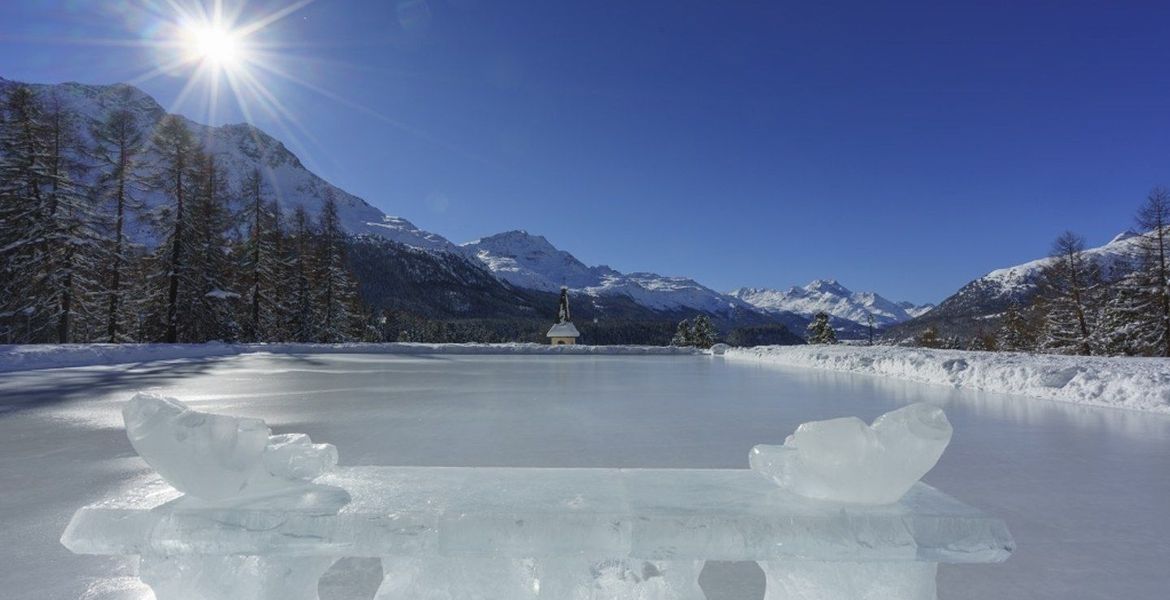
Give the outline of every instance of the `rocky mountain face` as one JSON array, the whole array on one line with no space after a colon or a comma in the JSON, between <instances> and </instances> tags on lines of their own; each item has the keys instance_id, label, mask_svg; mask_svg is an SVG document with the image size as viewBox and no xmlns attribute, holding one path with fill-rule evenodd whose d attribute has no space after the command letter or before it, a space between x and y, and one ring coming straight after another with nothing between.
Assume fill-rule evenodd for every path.
<instances>
[{"instance_id":1,"label":"rocky mountain face","mask_svg":"<svg viewBox=\"0 0 1170 600\"><path fill-rule=\"evenodd\" d=\"M932 326L944 335L970 336L980 331L992 331L998 327L998 318L1013 302L1025 306L1030 304L1038 292L1041 273L1054 259L1046 257L1013 266L994 270L985 275L966 284L931 310L915 318L890 328L886 333L887 337L896 340L909 338ZM1139 256L1138 237L1134 232L1126 231L1116 236L1109 243L1085 250L1085 256L1099 265L1107 278L1121 264L1136 260Z\"/></svg>"}]
</instances>

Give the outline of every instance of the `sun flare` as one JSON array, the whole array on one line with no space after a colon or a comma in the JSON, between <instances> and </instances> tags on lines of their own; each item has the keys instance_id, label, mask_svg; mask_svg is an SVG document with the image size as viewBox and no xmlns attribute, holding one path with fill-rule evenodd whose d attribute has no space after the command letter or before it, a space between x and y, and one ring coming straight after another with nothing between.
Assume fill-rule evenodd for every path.
<instances>
[{"instance_id":1,"label":"sun flare","mask_svg":"<svg viewBox=\"0 0 1170 600\"><path fill-rule=\"evenodd\" d=\"M216 25L196 25L188 28L185 33L188 52L195 59L218 67L229 68L238 64L241 59L241 47L238 34L222 26Z\"/></svg>"}]
</instances>

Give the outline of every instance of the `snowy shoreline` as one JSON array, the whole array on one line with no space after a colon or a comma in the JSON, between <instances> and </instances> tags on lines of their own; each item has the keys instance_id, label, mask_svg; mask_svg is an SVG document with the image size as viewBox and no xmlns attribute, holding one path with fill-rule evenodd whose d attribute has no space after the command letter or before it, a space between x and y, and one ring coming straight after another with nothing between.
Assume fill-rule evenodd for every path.
<instances>
[{"instance_id":1,"label":"snowy shoreline","mask_svg":"<svg viewBox=\"0 0 1170 600\"><path fill-rule=\"evenodd\" d=\"M903 380L1081 404L1170 414L1170 359L1064 356L981 352L878 346L768 346L728 349L725 356L731 360L879 376ZM17 345L0 347L0 373L57 368L144 363L169 360L214 358L250 354L398 354L529 355L692 355L706 352L692 348L653 346L554 346L532 343L480 344L417 343L269 344L113 344Z\"/></svg>"},{"instance_id":2,"label":"snowy shoreline","mask_svg":"<svg viewBox=\"0 0 1170 600\"><path fill-rule=\"evenodd\" d=\"M729 359L792 367L800 367L879 376L922 383L946 385L956 388L1011 394L1077 404L1163 413L1170 413L1170 358L1092 357L944 350L881 346L768 346L753 348L732 348L724 355Z\"/></svg>"},{"instance_id":3,"label":"snowy shoreline","mask_svg":"<svg viewBox=\"0 0 1170 600\"><path fill-rule=\"evenodd\" d=\"M326 354L349 353L371 354L556 355L688 355L704 353L698 349L662 346L625 346L553 345L530 343L350 343L328 344L302 343L243 344L205 343L201 344L88 344L0 346L0 373L46 369L150 362L181 359L214 358L259 353L288 354Z\"/></svg>"}]
</instances>

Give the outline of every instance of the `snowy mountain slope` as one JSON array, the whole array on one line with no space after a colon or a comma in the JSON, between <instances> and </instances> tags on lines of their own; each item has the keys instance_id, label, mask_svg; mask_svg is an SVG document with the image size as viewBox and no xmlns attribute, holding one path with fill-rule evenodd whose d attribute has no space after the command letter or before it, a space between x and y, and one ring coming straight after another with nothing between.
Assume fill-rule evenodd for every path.
<instances>
[{"instance_id":1,"label":"snowy mountain slope","mask_svg":"<svg viewBox=\"0 0 1170 600\"><path fill-rule=\"evenodd\" d=\"M929 303L921 305L915 305L910 302L903 301L896 303L912 318L916 318L934 309L936 305Z\"/></svg>"},{"instance_id":2,"label":"snowy mountain slope","mask_svg":"<svg viewBox=\"0 0 1170 600\"><path fill-rule=\"evenodd\" d=\"M208 126L183 118L205 150L218 158L230 186L235 190L254 169L261 169L271 195L278 200L285 215L290 214L295 207L302 206L314 217L318 215L326 194L332 194L337 202L343 227L352 234L370 233L416 248L457 252L457 247L441 236L421 230L405 219L388 216L362 199L335 186L308 170L284 144L257 128L247 124L233 124L216 127ZM64 83L52 85L29 84L47 102L59 101L76 119L78 132L85 142L92 142L89 131L115 110L126 109L135 116L144 137L149 140L149 135L167 111L145 92L126 84L100 85ZM133 235L139 242L150 245L154 242L152 232L143 222L132 226ZM139 196L148 208L164 205L166 199L156 194L144 194ZM146 175L155 157L147 153L140 160L139 175ZM0 78L0 90L15 83Z\"/></svg>"},{"instance_id":3,"label":"snowy mountain slope","mask_svg":"<svg viewBox=\"0 0 1170 600\"><path fill-rule=\"evenodd\" d=\"M931 310L890 330L890 335L899 339L910 337L930 326L934 326L944 335L967 335L995 325L994 319L1015 302L1026 306L1037 293L1042 270L1055 259L1045 257L1014 266L994 270L985 275L966 284ZM1085 256L1099 264L1107 277L1120 264L1135 260L1139 257L1138 236L1133 232L1127 231L1115 236L1109 243L1085 250Z\"/></svg>"},{"instance_id":4,"label":"snowy mountain slope","mask_svg":"<svg viewBox=\"0 0 1170 600\"><path fill-rule=\"evenodd\" d=\"M557 291L564 284L573 289L580 289L598 285L605 277L620 274L606 266L589 267L570 254L555 247L543 236L533 235L523 231L509 231L462 244L463 249L481 261L500 278L515 286L543 291Z\"/></svg>"},{"instance_id":5,"label":"snowy mountain slope","mask_svg":"<svg viewBox=\"0 0 1170 600\"><path fill-rule=\"evenodd\" d=\"M622 306L622 313L630 313L630 302L664 318L676 318L687 311L700 311L723 317L728 322L771 322L800 323L799 316L776 311L765 313L748 303L716 291L685 277L666 277L651 273L622 273L605 266L589 266L540 237L514 230L458 246L440 235L420 229L404 218L387 215L366 201L335 186L310 171L283 143L250 124L235 124L213 127L183 119L207 152L216 156L230 188L237 191L255 168L261 170L269 190L286 216L299 206L316 218L327 195L336 199L343 228L353 235L369 234L426 252L452 255L486 267L496 278L514 287L553 293L563 284L596 299L605 298L599 305ZM135 115L144 138L149 139L150 133L168 112L148 94L127 84L97 85L66 83L51 85L29 84L44 100L59 102L76 117L79 134L92 144L89 131L115 111L123 108ZM170 200L156 193L139 193L137 197L147 208L140 222L128 224L129 236L148 247L156 243L156 233L148 222L151 209L167 206ZM148 151L140 157L138 175L148 175L157 158ZM0 90L15 83L0 79Z\"/></svg>"},{"instance_id":6,"label":"snowy mountain slope","mask_svg":"<svg viewBox=\"0 0 1170 600\"><path fill-rule=\"evenodd\" d=\"M645 307L668 311L689 309L718 314L739 311L757 312L755 308L743 301L717 292L685 277L669 277L651 273L622 273L607 266L588 266L569 253L553 246L546 238L523 231L509 231L463 244L462 248L482 262L500 278L515 286L544 291L554 291L564 284L576 292L596 297L622 295Z\"/></svg>"},{"instance_id":7,"label":"snowy mountain slope","mask_svg":"<svg viewBox=\"0 0 1170 600\"><path fill-rule=\"evenodd\" d=\"M981 282L980 288L986 293L996 297L1015 297L1033 291L1043 269L1056 260L1050 257L1046 257L1015 266L994 270L975 282ZM1138 244L1140 237L1132 231L1126 231L1119 234L1103 246L1087 249L1085 256L1099 265L1108 277L1109 273L1121 263L1134 260L1139 256Z\"/></svg>"},{"instance_id":8,"label":"snowy mountain slope","mask_svg":"<svg viewBox=\"0 0 1170 600\"><path fill-rule=\"evenodd\" d=\"M793 313L810 316L823 311L834 317L862 325L867 325L867 315L873 316L875 326L883 327L909 320L915 316L929 310L930 306L917 306L907 302L896 303L872 292L853 292L834 280L816 280L805 286L781 290L758 288L739 288L728 294L765 311Z\"/></svg>"}]
</instances>

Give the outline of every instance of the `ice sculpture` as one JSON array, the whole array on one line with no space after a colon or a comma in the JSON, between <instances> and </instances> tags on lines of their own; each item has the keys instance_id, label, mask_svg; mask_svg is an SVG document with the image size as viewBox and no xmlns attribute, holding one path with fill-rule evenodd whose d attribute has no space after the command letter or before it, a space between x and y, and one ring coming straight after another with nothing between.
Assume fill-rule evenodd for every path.
<instances>
[{"instance_id":1,"label":"ice sculpture","mask_svg":"<svg viewBox=\"0 0 1170 600\"><path fill-rule=\"evenodd\" d=\"M854 418L805 423L782 446L753 448L751 466L784 487L745 469L565 469L481 467L352 467L336 469L337 451L299 434L272 436L263 421L197 412L173 399L139 393L124 410L128 436L141 455L164 476L78 510L60 540L72 551L90 555L139 555L139 575L159 600L317 600L318 579L339 557L381 557L384 578L376 600L700 600L704 594L697 581L705 560L758 561L766 576L766 600L935 600L936 563L979 563L1004 561L1015 546L1004 524L916 480L936 463L952 432L941 409L917 404L883 415L870 426Z\"/></svg>"},{"instance_id":2,"label":"ice sculpture","mask_svg":"<svg viewBox=\"0 0 1170 600\"><path fill-rule=\"evenodd\" d=\"M323 474L336 465L338 456L335 447L329 444L313 444L305 434L272 435L264 420L206 413L193 410L178 400L148 393L139 393L132 398L123 411L127 435L136 452L171 485L180 491L203 500L217 501L268 494L303 487L305 482Z\"/></svg>"},{"instance_id":3,"label":"ice sculpture","mask_svg":"<svg viewBox=\"0 0 1170 600\"><path fill-rule=\"evenodd\" d=\"M926 473L936 464L950 441L952 428L943 411L937 407L919 402L881 415L869 426L855 416L804 423L781 446L759 445L751 449L749 461L752 469L798 495L817 499L866 504L886 504L896 502Z\"/></svg>"}]
</instances>

